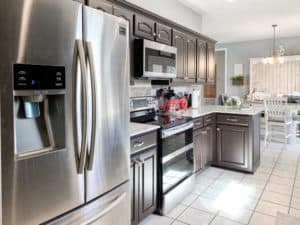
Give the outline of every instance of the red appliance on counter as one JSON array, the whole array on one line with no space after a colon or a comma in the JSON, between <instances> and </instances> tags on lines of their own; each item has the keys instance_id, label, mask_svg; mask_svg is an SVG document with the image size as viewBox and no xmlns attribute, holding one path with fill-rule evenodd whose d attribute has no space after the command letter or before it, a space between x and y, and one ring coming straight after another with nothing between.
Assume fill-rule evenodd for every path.
<instances>
[{"instance_id":1,"label":"red appliance on counter","mask_svg":"<svg viewBox=\"0 0 300 225\"><path fill-rule=\"evenodd\" d=\"M175 99L171 99L166 101L165 104L165 112L175 111L180 110L186 110L188 106L188 103L186 98L184 96L183 98Z\"/></svg>"}]
</instances>

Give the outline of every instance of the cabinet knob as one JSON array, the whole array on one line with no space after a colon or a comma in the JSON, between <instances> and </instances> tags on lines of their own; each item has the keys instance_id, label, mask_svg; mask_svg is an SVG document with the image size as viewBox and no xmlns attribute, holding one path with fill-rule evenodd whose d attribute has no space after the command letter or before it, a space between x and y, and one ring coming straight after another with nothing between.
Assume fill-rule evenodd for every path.
<instances>
[{"instance_id":1,"label":"cabinet knob","mask_svg":"<svg viewBox=\"0 0 300 225\"><path fill-rule=\"evenodd\" d=\"M217 128L217 131L220 131L220 128Z\"/></svg>"},{"instance_id":2,"label":"cabinet knob","mask_svg":"<svg viewBox=\"0 0 300 225\"><path fill-rule=\"evenodd\" d=\"M157 36L157 34L155 33L151 34L154 36Z\"/></svg>"}]
</instances>

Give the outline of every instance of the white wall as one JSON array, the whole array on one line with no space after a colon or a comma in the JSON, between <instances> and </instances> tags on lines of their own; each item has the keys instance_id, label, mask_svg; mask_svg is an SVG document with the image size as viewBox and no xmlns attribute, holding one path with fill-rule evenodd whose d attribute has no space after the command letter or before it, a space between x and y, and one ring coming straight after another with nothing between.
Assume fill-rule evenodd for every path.
<instances>
[{"instance_id":1,"label":"white wall","mask_svg":"<svg viewBox=\"0 0 300 225\"><path fill-rule=\"evenodd\" d=\"M179 24L187 27L197 32L201 33L202 31L202 17L201 15L196 13L189 8L174 0L125 0L140 7L150 11Z\"/></svg>"}]
</instances>

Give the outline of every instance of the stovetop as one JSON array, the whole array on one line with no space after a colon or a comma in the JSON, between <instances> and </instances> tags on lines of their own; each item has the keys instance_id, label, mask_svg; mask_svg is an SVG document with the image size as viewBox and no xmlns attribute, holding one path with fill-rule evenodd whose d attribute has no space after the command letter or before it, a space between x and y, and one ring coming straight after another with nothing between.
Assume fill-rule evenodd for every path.
<instances>
[{"instance_id":1,"label":"stovetop","mask_svg":"<svg viewBox=\"0 0 300 225\"><path fill-rule=\"evenodd\" d=\"M147 122L147 123L160 126L162 129L166 129L174 127L188 122L192 120L193 119L181 116L175 115L157 114L154 119L153 121Z\"/></svg>"}]
</instances>

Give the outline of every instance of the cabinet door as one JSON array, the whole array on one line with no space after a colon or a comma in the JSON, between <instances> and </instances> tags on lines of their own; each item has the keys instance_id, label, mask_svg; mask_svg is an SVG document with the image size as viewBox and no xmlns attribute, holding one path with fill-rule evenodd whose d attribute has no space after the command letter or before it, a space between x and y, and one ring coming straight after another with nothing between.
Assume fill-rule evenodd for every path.
<instances>
[{"instance_id":1,"label":"cabinet door","mask_svg":"<svg viewBox=\"0 0 300 225\"><path fill-rule=\"evenodd\" d=\"M186 54L186 46L187 38L185 34L179 31L174 30L173 33L173 41L172 45L176 47L177 49L177 79L184 79L186 76Z\"/></svg>"},{"instance_id":2,"label":"cabinet door","mask_svg":"<svg viewBox=\"0 0 300 225\"><path fill-rule=\"evenodd\" d=\"M193 138L194 146L193 150L194 154L194 163L195 161L194 167L196 172L204 168L205 166L205 161L204 159L206 158L204 153L205 153L206 146L204 138L203 131L205 130L201 129L197 129L199 130L194 131L194 136Z\"/></svg>"},{"instance_id":3,"label":"cabinet door","mask_svg":"<svg viewBox=\"0 0 300 225\"><path fill-rule=\"evenodd\" d=\"M155 40L155 35L156 37L155 30L155 22L151 19L147 17L137 14L135 14L134 19L134 35L138 37L147 39L151 40Z\"/></svg>"},{"instance_id":4,"label":"cabinet door","mask_svg":"<svg viewBox=\"0 0 300 225\"><path fill-rule=\"evenodd\" d=\"M140 164L140 178L139 187L140 191L139 200L139 219L141 220L156 210L156 199L157 187L156 183L157 175L157 166L156 149L152 149L140 155L139 156L139 161L143 163Z\"/></svg>"},{"instance_id":5,"label":"cabinet door","mask_svg":"<svg viewBox=\"0 0 300 225\"><path fill-rule=\"evenodd\" d=\"M129 23L129 36L130 46L129 44L130 50L130 84L133 85L134 83L133 73L134 69L133 70L134 62L133 64L134 51L134 47L133 28L133 18L134 14L133 11L123 7L115 5L113 8L113 14L116 16L121 17L128 21Z\"/></svg>"},{"instance_id":6,"label":"cabinet door","mask_svg":"<svg viewBox=\"0 0 300 225\"><path fill-rule=\"evenodd\" d=\"M214 44L210 44L208 45L207 54L207 82L210 83L215 83L216 76L215 63L215 48Z\"/></svg>"},{"instance_id":7,"label":"cabinet door","mask_svg":"<svg viewBox=\"0 0 300 225\"><path fill-rule=\"evenodd\" d=\"M206 132L207 151L207 155L206 162L207 165L210 165L216 161L216 144L215 146L216 140L216 126L214 125L210 125L205 128Z\"/></svg>"},{"instance_id":8,"label":"cabinet door","mask_svg":"<svg viewBox=\"0 0 300 225\"><path fill-rule=\"evenodd\" d=\"M196 38L191 36L189 36L186 43L187 47L186 67L186 73L188 80L194 82L196 81L197 67L197 47Z\"/></svg>"},{"instance_id":9,"label":"cabinet door","mask_svg":"<svg viewBox=\"0 0 300 225\"><path fill-rule=\"evenodd\" d=\"M197 82L200 83L205 83L207 79L207 46L206 42L204 42L198 39L197 42Z\"/></svg>"},{"instance_id":10,"label":"cabinet door","mask_svg":"<svg viewBox=\"0 0 300 225\"><path fill-rule=\"evenodd\" d=\"M168 26L158 23L156 23L156 41L164 44L171 45L172 43L172 28Z\"/></svg>"},{"instance_id":11,"label":"cabinet door","mask_svg":"<svg viewBox=\"0 0 300 225\"><path fill-rule=\"evenodd\" d=\"M217 130L217 145L218 161L217 163L221 166L225 166L231 168L243 169L248 167L249 149L249 131L247 127L233 126L222 125L218 125Z\"/></svg>"},{"instance_id":12,"label":"cabinet door","mask_svg":"<svg viewBox=\"0 0 300 225\"><path fill-rule=\"evenodd\" d=\"M139 193L139 173L138 169L139 169L138 165L136 162L136 158L132 158L131 161L130 171L131 193L131 224L134 225L138 224L139 219L138 215L139 211L138 199Z\"/></svg>"},{"instance_id":13,"label":"cabinet door","mask_svg":"<svg viewBox=\"0 0 300 225\"><path fill-rule=\"evenodd\" d=\"M113 12L113 4L111 2L104 0L88 0L87 3L87 5L100 10L104 11L104 12L112 14Z\"/></svg>"}]
</instances>

